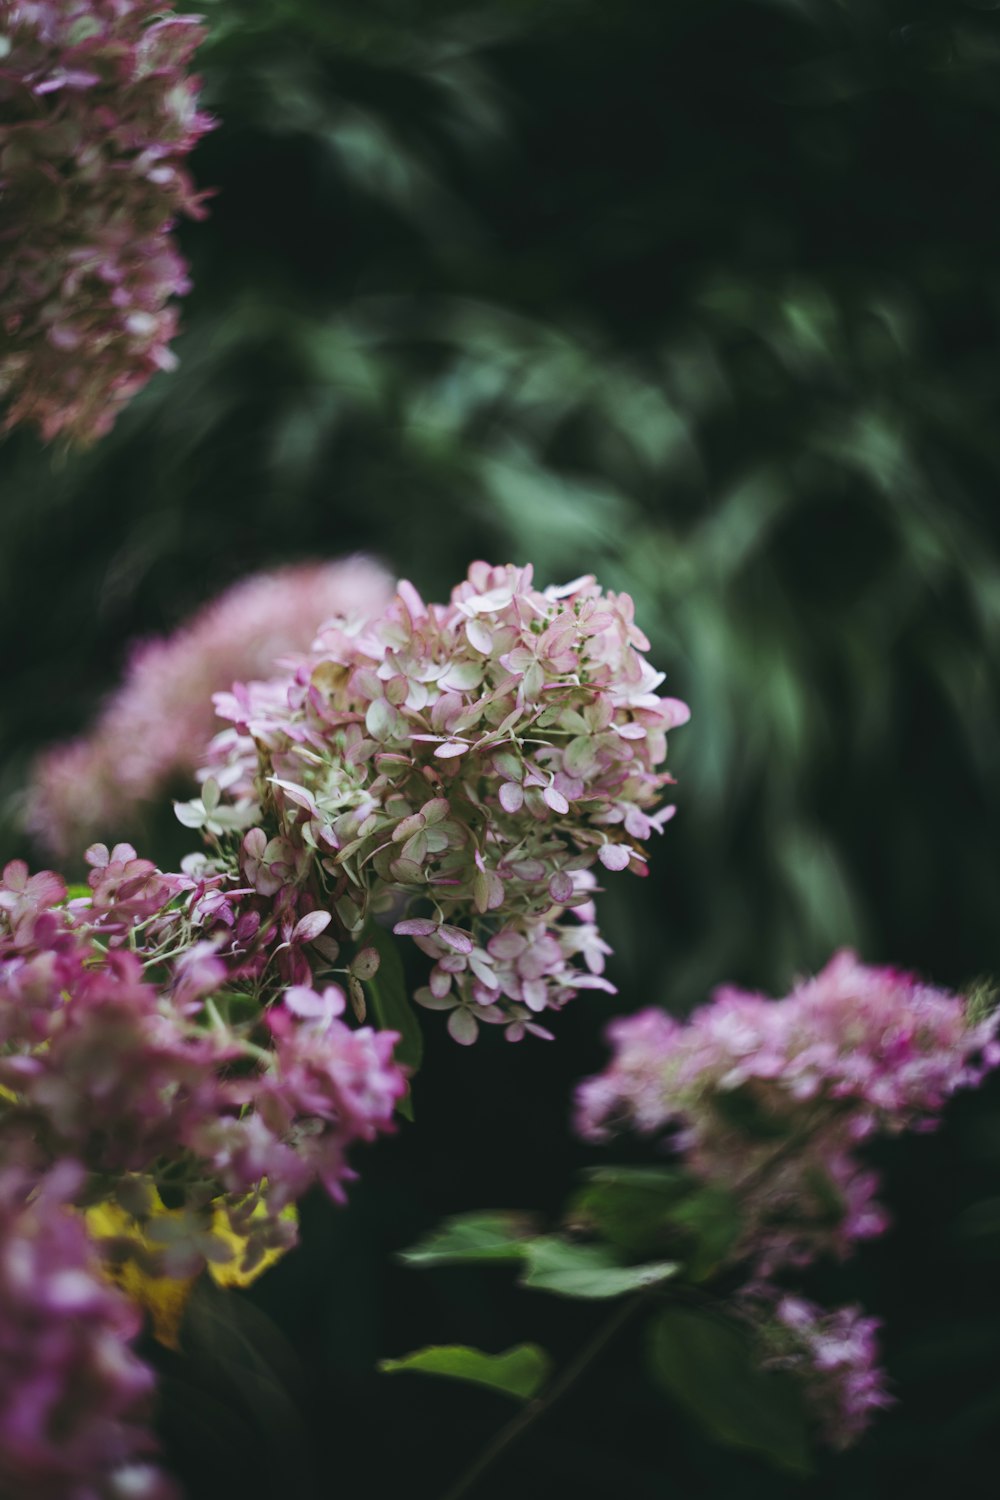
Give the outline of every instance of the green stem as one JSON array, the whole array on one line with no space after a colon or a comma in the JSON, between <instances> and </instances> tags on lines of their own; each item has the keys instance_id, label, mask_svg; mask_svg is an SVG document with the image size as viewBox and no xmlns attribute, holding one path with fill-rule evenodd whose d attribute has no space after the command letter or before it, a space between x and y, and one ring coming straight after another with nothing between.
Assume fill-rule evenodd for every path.
<instances>
[{"instance_id":1,"label":"green stem","mask_svg":"<svg viewBox=\"0 0 1000 1500\"><path fill-rule=\"evenodd\" d=\"M548 1413L552 1406L569 1391L642 1303L644 1299L641 1294L622 1302L544 1394L527 1404L513 1419L502 1428L472 1464L446 1493L441 1500L459 1500L470 1492L489 1467L532 1426Z\"/></svg>"}]
</instances>

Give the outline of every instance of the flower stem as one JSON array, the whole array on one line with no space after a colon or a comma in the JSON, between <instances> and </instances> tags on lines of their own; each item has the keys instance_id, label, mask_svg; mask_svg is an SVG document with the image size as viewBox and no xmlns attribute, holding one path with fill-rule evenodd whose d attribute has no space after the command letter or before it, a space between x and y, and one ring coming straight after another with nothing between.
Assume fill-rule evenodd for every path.
<instances>
[{"instance_id":1,"label":"flower stem","mask_svg":"<svg viewBox=\"0 0 1000 1500\"><path fill-rule=\"evenodd\" d=\"M532 1426L549 1412L553 1405L569 1391L645 1299L640 1294L622 1302L543 1395L531 1401L509 1422L505 1425L444 1496L441 1500L462 1500L473 1488L489 1467Z\"/></svg>"}]
</instances>

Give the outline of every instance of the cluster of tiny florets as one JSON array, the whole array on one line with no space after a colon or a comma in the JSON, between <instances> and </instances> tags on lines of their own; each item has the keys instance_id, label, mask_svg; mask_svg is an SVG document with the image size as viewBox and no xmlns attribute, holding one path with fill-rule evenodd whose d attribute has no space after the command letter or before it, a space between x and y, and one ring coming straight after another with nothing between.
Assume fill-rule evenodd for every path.
<instances>
[{"instance_id":1,"label":"cluster of tiny florets","mask_svg":"<svg viewBox=\"0 0 1000 1500\"><path fill-rule=\"evenodd\" d=\"M175 14L159 0L12 0L0 10L0 332L0 394L8 397L7 427L29 421L47 440L62 435L84 444L108 432L120 408L157 372L176 363L169 347L178 327L173 297L189 290L186 269L169 233L178 214L200 215L200 203L184 167L185 158L212 122L197 107L198 82L186 70L204 33L197 17Z\"/></svg>"},{"instance_id":2,"label":"cluster of tiny florets","mask_svg":"<svg viewBox=\"0 0 1000 1500\"><path fill-rule=\"evenodd\" d=\"M541 592L532 586L532 569L474 563L447 605L428 605L406 581L384 613L368 624L335 622L321 632L310 655L287 680L239 686L216 701L235 727L217 738L206 771L213 809L204 801L180 810L183 820L212 831L250 824L239 856L242 878L262 892L312 890L316 905L335 914L338 938L357 937L373 909L395 913L394 932L412 938L434 963L429 983L415 995L420 1004L451 1012L448 1029L459 1042L473 1042L480 1023L504 1025L513 1041L529 1030L547 1036L536 1018L583 988L612 989L603 972L607 948L593 923L593 866L646 874L645 839L662 828L675 809L661 806L667 731L689 718L686 705L656 693L663 678L641 654L649 648L627 595L605 594L590 577Z\"/></svg>"},{"instance_id":3,"label":"cluster of tiny florets","mask_svg":"<svg viewBox=\"0 0 1000 1500\"><path fill-rule=\"evenodd\" d=\"M953 1092L976 1085L1000 1060L996 1018L975 1019L963 998L929 986L896 969L864 967L850 952L840 952L817 977L801 983L780 1002L727 987L683 1024L654 1009L617 1021L608 1029L616 1051L606 1071L582 1084L577 1095L577 1127L586 1138L601 1141L629 1126L643 1134L665 1132L669 1146L698 1178L725 1188L738 1203L743 1228L732 1257L746 1268L748 1294L778 1304L777 1320L799 1331L795 1357L801 1366L812 1348L835 1414L844 1440L852 1440L885 1394L873 1360L875 1323L848 1314L800 1313L805 1304L776 1293L774 1278L808 1265L824 1253L845 1258L858 1242L883 1234L889 1218L878 1198L881 1178L862 1158L863 1144L875 1134L933 1129Z\"/></svg>"},{"instance_id":4,"label":"cluster of tiny florets","mask_svg":"<svg viewBox=\"0 0 1000 1500\"><path fill-rule=\"evenodd\" d=\"M93 728L82 737L44 752L35 765L29 790L26 821L29 831L49 853L61 859L79 859L91 840L130 837L140 830L144 813L161 798L195 784L195 773L218 726L211 697L237 680L271 677L283 655L307 650L321 624L334 615L352 619L376 616L393 594L390 576L370 558L355 557L331 562L292 566L246 578L200 610L170 636L143 641L133 649L123 682L107 702Z\"/></svg>"},{"instance_id":5,"label":"cluster of tiny florets","mask_svg":"<svg viewBox=\"0 0 1000 1500\"><path fill-rule=\"evenodd\" d=\"M185 1209L190 1234L174 1233L160 1269L174 1276L193 1276L212 1258L211 1229L221 1211L245 1242L248 1265L269 1249L288 1246L294 1230L281 1211L317 1183L339 1200L350 1176L348 1147L392 1129L392 1115L407 1083L392 1056L396 1033L353 1030L340 1019L346 998L338 986L285 988L272 960L266 921L239 908L245 892L229 892L219 878L162 874L125 845L91 850L91 895L68 900L60 878L46 871L32 877L21 862L9 863L0 879L0 1126L7 1133L29 1132L44 1169L72 1162L86 1175L86 1206L111 1200L142 1221L166 1182L174 1205ZM318 913L297 923L299 950L323 930L325 919Z\"/></svg>"}]
</instances>

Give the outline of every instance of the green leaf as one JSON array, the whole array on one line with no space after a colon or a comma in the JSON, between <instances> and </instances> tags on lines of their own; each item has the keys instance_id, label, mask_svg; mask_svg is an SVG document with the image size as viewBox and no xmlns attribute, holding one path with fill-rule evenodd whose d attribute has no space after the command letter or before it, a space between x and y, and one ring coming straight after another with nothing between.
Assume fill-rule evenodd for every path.
<instances>
[{"instance_id":1,"label":"green leaf","mask_svg":"<svg viewBox=\"0 0 1000 1500\"><path fill-rule=\"evenodd\" d=\"M520 1281L524 1286L568 1297L590 1299L606 1299L628 1294L668 1279L679 1270L677 1262L653 1262L636 1265L623 1265L605 1245L578 1244L553 1236L534 1239L526 1243L523 1253L528 1266Z\"/></svg>"},{"instance_id":2,"label":"green leaf","mask_svg":"<svg viewBox=\"0 0 1000 1500\"><path fill-rule=\"evenodd\" d=\"M379 1027L399 1032L401 1038L395 1050L396 1060L409 1069L412 1077L419 1069L423 1055L423 1037L419 1020L407 994L403 967L396 940L388 931L370 922L359 939L359 952L370 946L377 951L380 961L377 971L366 983L373 1017ZM413 1120L412 1097L409 1092L397 1107L406 1118Z\"/></svg>"},{"instance_id":3,"label":"green leaf","mask_svg":"<svg viewBox=\"0 0 1000 1500\"><path fill-rule=\"evenodd\" d=\"M548 1377L552 1361L543 1349L534 1344L521 1344L495 1356L464 1345L431 1346L396 1359L380 1360L379 1369L387 1373L406 1371L447 1376L494 1389L521 1400L528 1400L536 1394Z\"/></svg>"},{"instance_id":4,"label":"green leaf","mask_svg":"<svg viewBox=\"0 0 1000 1500\"><path fill-rule=\"evenodd\" d=\"M517 1212L490 1211L454 1216L408 1251L401 1252L400 1258L409 1264L419 1266L473 1262L521 1261L531 1240L533 1225L528 1216Z\"/></svg>"},{"instance_id":5,"label":"green leaf","mask_svg":"<svg viewBox=\"0 0 1000 1500\"><path fill-rule=\"evenodd\" d=\"M712 1274L724 1260L740 1232L741 1218L735 1198L723 1189L706 1186L685 1173L673 1169L612 1166L594 1169L587 1174L587 1184L574 1198L570 1218L600 1232L615 1247L631 1257L666 1253L682 1262L686 1276L699 1281Z\"/></svg>"},{"instance_id":6,"label":"green leaf","mask_svg":"<svg viewBox=\"0 0 1000 1500\"><path fill-rule=\"evenodd\" d=\"M651 1373L662 1389L698 1420L710 1436L724 1444L757 1452L779 1467L801 1475L813 1472L800 1389L792 1377L783 1371L761 1371L754 1358L751 1338L744 1329L710 1311L672 1305L660 1312L650 1326L649 1359Z\"/></svg>"},{"instance_id":7,"label":"green leaf","mask_svg":"<svg viewBox=\"0 0 1000 1500\"><path fill-rule=\"evenodd\" d=\"M90 898L94 895L90 885L79 883L73 883L66 886L66 897L67 901L84 898Z\"/></svg>"},{"instance_id":8,"label":"green leaf","mask_svg":"<svg viewBox=\"0 0 1000 1500\"><path fill-rule=\"evenodd\" d=\"M627 1167L596 1168L587 1174L587 1184L573 1197L570 1218L591 1228L595 1228L614 1245L626 1252L640 1255L661 1248L668 1237L671 1211L682 1197L691 1191L691 1179L679 1172L667 1169Z\"/></svg>"}]
</instances>

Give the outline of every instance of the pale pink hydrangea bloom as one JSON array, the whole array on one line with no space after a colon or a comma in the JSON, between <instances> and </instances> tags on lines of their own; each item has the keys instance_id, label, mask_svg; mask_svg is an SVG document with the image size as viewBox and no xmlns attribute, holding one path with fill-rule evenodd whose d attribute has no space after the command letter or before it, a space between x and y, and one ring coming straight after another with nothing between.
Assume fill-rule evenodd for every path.
<instances>
[{"instance_id":1,"label":"pale pink hydrangea bloom","mask_svg":"<svg viewBox=\"0 0 1000 1500\"><path fill-rule=\"evenodd\" d=\"M179 212L200 217L202 205L182 164L212 122L196 106L198 82L185 71L204 33L197 17L176 14L156 0L9 0L0 11L0 166L2 269L0 273L0 394L9 396L6 427L30 421L46 440L62 435L85 444L107 433L121 407L157 372L177 363L169 347L179 322L172 298L190 289L185 267L170 233Z\"/></svg>"},{"instance_id":2,"label":"pale pink hydrangea bloom","mask_svg":"<svg viewBox=\"0 0 1000 1500\"><path fill-rule=\"evenodd\" d=\"M672 1125L675 1145L695 1172L732 1190L740 1199L747 1227L741 1249L763 1277L785 1264L804 1264L825 1250L844 1256L854 1242L880 1235L888 1220L877 1198L878 1176L859 1162L858 1147L872 1133L933 1129L948 1098L959 1088L975 1086L1000 1059L995 1019L970 1024L964 1001L894 969L865 967L850 952L840 952L815 979L805 980L780 1002L727 987L683 1025L655 1010L614 1022L610 1032L616 1053L605 1072L579 1086L576 1123L583 1136L600 1141L627 1124L647 1134Z\"/></svg>"},{"instance_id":3,"label":"pale pink hydrangea bloom","mask_svg":"<svg viewBox=\"0 0 1000 1500\"><path fill-rule=\"evenodd\" d=\"M78 857L93 837L113 838L133 832L146 805L163 796L174 783L194 782L194 771L218 726L211 696L237 679L271 676L283 654L305 650L323 621L334 614L357 619L377 614L392 595L390 576L370 558L356 557L331 562L293 566L245 578L206 606L170 636L141 643L133 650L122 686L110 697L92 730L82 738L44 752L34 767L26 818L30 831L50 853L60 858Z\"/></svg>"},{"instance_id":4,"label":"pale pink hydrangea bloom","mask_svg":"<svg viewBox=\"0 0 1000 1500\"><path fill-rule=\"evenodd\" d=\"M663 828L675 809L656 806L671 778L663 769L667 731L690 717L684 704L656 693L663 679L641 654L648 649L628 595L605 594L590 576L544 592L533 587L531 567L493 567L477 561L446 605L427 604L407 581L378 619L368 625L335 621L319 635L311 654L287 680L241 686L216 700L235 728L217 737L206 771L241 816L261 822L246 835L241 858L242 877L262 891L309 891L314 904L335 913L338 938L358 936L371 910L407 909L395 923L396 934L411 936L434 963L429 984L415 998L430 1008L448 1010L451 1035L462 1044L475 1040L479 1023L504 1025L513 1041L528 1031L548 1036L535 1019L544 1009L558 1009L580 988L613 989L602 973L607 949L592 921L590 866L647 873L642 841ZM185 821L208 826L200 804L182 813Z\"/></svg>"},{"instance_id":5,"label":"pale pink hydrangea bloom","mask_svg":"<svg viewBox=\"0 0 1000 1500\"><path fill-rule=\"evenodd\" d=\"M81 1220L60 1203L55 1183L42 1181L40 1188L8 1165L0 1175L0 1494L34 1500L180 1500L176 1487L149 1460L156 1446L147 1424L154 1375L128 1347L142 1323L138 1310L103 1278Z\"/></svg>"}]
</instances>

